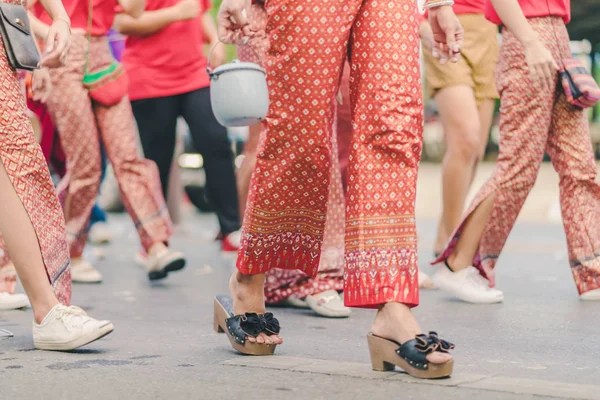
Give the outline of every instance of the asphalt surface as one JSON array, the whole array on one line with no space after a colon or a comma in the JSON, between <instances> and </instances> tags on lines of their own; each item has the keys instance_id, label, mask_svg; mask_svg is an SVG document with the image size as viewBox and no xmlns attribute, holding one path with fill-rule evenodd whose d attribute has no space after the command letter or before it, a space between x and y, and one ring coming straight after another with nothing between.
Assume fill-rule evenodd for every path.
<instances>
[{"instance_id":1,"label":"asphalt surface","mask_svg":"<svg viewBox=\"0 0 600 400\"><path fill-rule=\"evenodd\" d=\"M132 225L124 215L111 215L110 221L115 237L112 244L102 249L106 257L96 263L106 279L102 285L75 285L73 301L95 317L113 320L116 330L104 339L74 353L34 352L31 336L31 310L0 312L0 327L14 332L14 338L0 340L0 399L271 399L334 399L438 398L482 399L600 398L600 386L596 386L600 372L600 303L579 302L569 270L562 227L554 223L518 223L498 264L498 286L505 291L505 303L496 305L471 305L455 301L439 291L422 291L420 306L414 311L425 330L435 330L457 345L454 380L418 383L399 373L379 375L370 371L366 339L373 313L356 309L351 318L344 320L322 319L305 310L276 309L286 341L271 358L242 357L233 352L226 338L212 331L212 298L219 293L225 293L234 260L222 256L216 243L211 240L216 230L216 219L210 215L200 215L187 210L183 225L179 227L172 243L188 255L188 268L157 284L149 284L144 271L133 262L138 242ZM428 272L435 225L432 219L421 219L418 224L422 268Z\"/></svg>"}]
</instances>

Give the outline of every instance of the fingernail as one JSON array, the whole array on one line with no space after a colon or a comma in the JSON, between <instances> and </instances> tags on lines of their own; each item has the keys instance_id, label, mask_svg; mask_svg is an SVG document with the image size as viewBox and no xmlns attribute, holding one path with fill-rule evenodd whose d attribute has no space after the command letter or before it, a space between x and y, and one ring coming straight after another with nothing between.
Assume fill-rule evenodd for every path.
<instances>
[{"instance_id":1,"label":"fingernail","mask_svg":"<svg viewBox=\"0 0 600 400\"><path fill-rule=\"evenodd\" d=\"M459 52L460 50L459 46L456 44L453 46L453 51L455 52Z\"/></svg>"}]
</instances>

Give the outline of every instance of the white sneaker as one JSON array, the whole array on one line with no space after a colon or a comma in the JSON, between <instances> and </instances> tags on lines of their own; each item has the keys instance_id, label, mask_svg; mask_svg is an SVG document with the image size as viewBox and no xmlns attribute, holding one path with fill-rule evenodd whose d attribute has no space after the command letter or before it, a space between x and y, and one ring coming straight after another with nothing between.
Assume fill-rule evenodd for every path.
<instances>
[{"instance_id":1,"label":"white sneaker","mask_svg":"<svg viewBox=\"0 0 600 400\"><path fill-rule=\"evenodd\" d=\"M329 318L344 318L349 317L351 313L351 309L345 306L342 298L336 290L329 290L313 295L307 296L306 302L315 313L321 316Z\"/></svg>"},{"instance_id":2,"label":"white sneaker","mask_svg":"<svg viewBox=\"0 0 600 400\"><path fill-rule=\"evenodd\" d=\"M33 322L33 337L35 348L45 350L68 351L86 345L107 335L113 331L114 327L109 321L102 321L96 320L88 316L83 310L78 307L73 306L67 307L61 304L59 304L52 308L40 324Z\"/></svg>"},{"instance_id":3,"label":"white sneaker","mask_svg":"<svg viewBox=\"0 0 600 400\"><path fill-rule=\"evenodd\" d=\"M4 292L0 292L0 310L10 310L23 308L30 307L30 303L28 297L24 294L11 294Z\"/></svg>"},{"instance_id":4,"label":"white sneaker","mask_svg":"<svg viewBox=\"0 0 600 400\"><path fill-rule=\"evenodd\" d=\"M88 239L92 244L101 245L110 243L112 239L112 232L109 227L107 223L103 222L97 222L92 225L89 231L88 235Z\"/></svg>"},{"instance_id":5,"label":"white sneaker","mask_svg":"<svg viewBox=\"0 0 600 400\"><path fill-rule=\"evenodd\" d=\"M580 295L580 299L586 301L600 301L600 289L596 289L584 293Z\"/></svg>"},{"instance_id":6,"label":"white sneaker","mask_svg":"<svg viewBox=\"0 0 600 400\"><path fill-rule=\"evenodd\" d=\"M102 283L102 276L99 271L94 268L89 262L82 258L78 258L76 259L72 259L71 266L71 271L72 281L76 283Z\"/></svg>"},{"instance_id":7,"label":"white sneaker","mask_svg":"<svg viewBox=\"0 0 600 400\"><path fill-rule=\"evenodd\" d=\"M164 250L149 254L148 255L145 261L146 266L148 270L148 278L151 280L159 280L167 277L168 273L180 270L184 268L186 264L186 261L182 253L166 248Z\"/></svg>"},{"instance_id":8,"label":"white sneaker","mask_svg":"<svg viewBox=\"0 0 600 400\"><path fill-rule=\"evenodd\" d=\"M418 282L419 288L424 289L436 289L436 287L434 283L428 275L420 269L419 268L418 275Z\"/></svg>"},{"instance_id":9,"label":"white sneaker","mask_svg":"<svg viewBox=\"0 0 600 400\"><path fill-rule=\"evenodd\" d=\"M433 277L433 282L441 289L455 296L461 300L469 303L484 304L498 303L504 300L503 292L496 289L490 288L488 280L481 276L475 267L471 266L458 272L452 272L446 267L439 267Z\"/></svg>"}]
</instances>

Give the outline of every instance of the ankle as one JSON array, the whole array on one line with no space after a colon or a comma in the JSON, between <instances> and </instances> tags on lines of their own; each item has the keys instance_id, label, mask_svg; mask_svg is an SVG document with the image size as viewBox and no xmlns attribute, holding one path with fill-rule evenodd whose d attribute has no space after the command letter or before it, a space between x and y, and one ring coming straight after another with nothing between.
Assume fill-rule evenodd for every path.
<instances>
[{"instance_id":1,"label":"ankle","mask_svg":"<svg viewBox=\"0 0 600 400\"><path fill-rule=\"evenodd\" d=\"M450 271L454 272L458 272L470 266L470 262L466 262L459 257L454 253L452 253L445 261L445 265Z\"/></svg>"},{"instance_id":2,"label":"ankle","mask_svg":"<svg viewBox=\"0 0 600 400\"><path fill-rule=\"evenodd\" d=\"M53 298L54 299L48 299L44 301L34 301L33 299L29 299L32 305L35 323L40 324L44 319L49 312L59 303L57 299Z\"/></svg>"},{"instance_id":3,"label":"ankle","mask_svg":"<svg viewBox=\"0 0 600 400\"><path fill-rule=\"evenodd\" d=\"M153 255L168 250L168 248L164 243L160 242L159 242L151 245L147 250L147 254L149 255Z\"/></svg>"}]
</instances>

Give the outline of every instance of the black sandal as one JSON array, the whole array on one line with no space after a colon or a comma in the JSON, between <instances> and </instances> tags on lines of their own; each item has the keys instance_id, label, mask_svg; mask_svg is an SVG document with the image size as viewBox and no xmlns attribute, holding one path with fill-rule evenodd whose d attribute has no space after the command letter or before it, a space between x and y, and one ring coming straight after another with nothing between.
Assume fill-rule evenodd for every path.
<instances>
[{"instance_id":1,"label":"black sandal","mask_svg":"<svg viewBox=\"0 0 600 400\"><path fill-rule=\"evenodd\" d=\"M242 354L251 355L273 355L277 344L264 344L248 341L248 337L256 338L261 333L265 333L270 336L279 334L280 328L278 320L274 317L272 313L259 314L253 313L247 313L243 315L233 315L233 303L231 297L227 296L217 296L214 301L214 328L217 333L226 333L233 348Z\"/></svg>"},{"instance_id":2,"label":"black sandal","mask_svg":"<svg viewBox=\"0 0 600 400\"><path fill-rule=\"evenodd\" d=\"M429 332L429 335L419 334L413 339L401 344L395 341L377 336L370 332L367 336L371 358L373 370L378 371L393 371L397 365L413 377L425 379L433 379L447 377L451 375L453 368L453 359L441 364L430 363L425 357L432 352L441 352L446 353L455 348L453 344L439 338L436 332Z\"/></svg>"}]
</instances>

